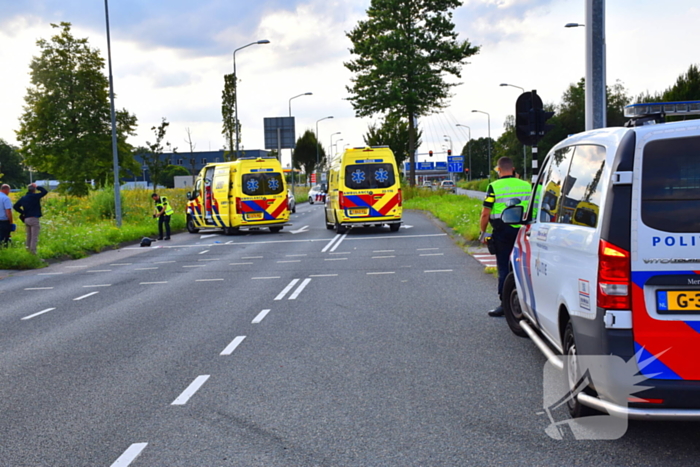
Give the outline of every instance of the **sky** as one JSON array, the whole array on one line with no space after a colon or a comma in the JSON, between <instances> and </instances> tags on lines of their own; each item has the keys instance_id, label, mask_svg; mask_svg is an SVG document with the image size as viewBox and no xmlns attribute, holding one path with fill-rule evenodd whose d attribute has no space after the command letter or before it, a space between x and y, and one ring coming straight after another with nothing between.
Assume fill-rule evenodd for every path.
<instances>
[{"instance_id":1,"label":"sky","mask_svg":"<svg viewBox=\"0 0 700 467\"><path fill-rule=\"evenodd\" d=\"M151 129L165 118L170 124L165 139L180 152L189 152L188 130L196 151L219 150L226 144L221 133L221 96L224 75L233 71L233 51L260 39L271 43L238 50L235 57L239 84L238 106L242 128L242 149L264 149L263 118L288 116L290 101L298 135L318 127L319 141L330 152L363 145L368 126L381 118L356 118L346 89L353 75L342 64L353 59L347 34L365 16L371 0L187 0L115 0L108 4L116 107L137 115L137 135L129 140L135 147L155 139ZM463 5L452 12L459 38L482 48L463 66L452 96L445 110L418 120L424 136L418 160L443 160L449 147L457 154L470 137L499 137L521 91L515 87L500 87L501 82L538 92L545 103L559 104L566 89L585 75L585 28L564 28L567 22L585 23L585 0L463 0ZM697 46L700 42L700 3L696 0L619 0L606 3L607 84L621 81L631 96L668 89L691 64L700 63ZM49 38L57 32L50 23L71 22L74 37L85 38L107 58L105 9L103 1L67 0L0 0L0 138L17 145L16 135L27 89L30 85L29 64L40 53L35 41ZM283 166L289 164L289 150L283 150ZM436 155L431 159L426 155L430 149ZM289 99L311 91L312 95Z\"/></svg>"}]
</instances>

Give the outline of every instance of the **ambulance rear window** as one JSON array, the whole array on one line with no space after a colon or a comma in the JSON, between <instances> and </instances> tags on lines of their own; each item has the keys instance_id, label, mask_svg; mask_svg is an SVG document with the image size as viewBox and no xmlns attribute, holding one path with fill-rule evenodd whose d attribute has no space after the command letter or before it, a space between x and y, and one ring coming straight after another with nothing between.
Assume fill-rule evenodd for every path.
<instances>
[{"instance_id":1,"label":"ambulance rear window","mask_svg":"<svg viewBox=\"0 0 700 467\"><path fill-rule=\"evenodd\" d=\"M242 189L243 193L249 196L276 195L283 192L284 185L282 181L282 177L280 173L269 172L271 173L247 173L242 176Z\"/></svg>"},{"instance_id":2,"label":"ambulance rear window","mask_svg":"<svg viewBox=\"0 0 700 467\"><path fill-rule=\"evenodd\" d=\"M345 184L348 189L372 189L389 188L395 184L395 177L393 165L389 163L371 163L369 164L361 164L347 165L345 169Z\"/></svg>"},{"instance_id":3,"label":"ambulance rear window","mask_svg":"<svg viewBox=\"0 0 700 467\"><path fill-rule=\"evenodd\" d=\"M700 151L700 137L690 137L652 141L645 146L643 157L642 178L642 221L650 227L669 232L700 232Z\"/></svg>"}]
</instances>

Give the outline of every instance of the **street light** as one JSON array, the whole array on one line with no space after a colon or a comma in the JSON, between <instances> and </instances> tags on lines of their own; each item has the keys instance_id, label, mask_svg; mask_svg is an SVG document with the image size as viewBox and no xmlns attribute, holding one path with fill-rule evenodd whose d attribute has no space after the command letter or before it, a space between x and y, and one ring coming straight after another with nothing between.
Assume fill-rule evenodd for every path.
<instances>
[{"instance_id":1,"label":"street light","mask_svg":"<svg viewBox=\"0 0 700 467\"><path fill-rule=\"evenodd\" d=\"M268 40L259 40L238 48L234 50L233 55L233 66L234 98L235 125L236 133L236 158L238 159L240 155L239 150L240 128L239 121L239 117L237 105L237 98L238 94L237 83L236 62L235 55L236 57L236 52L243 49L253 45L265 44L269 44L271 42Z\"/></svg>"},{"instance_id":2,"label":"street light","mask_svg":"<svg viewBox=\"0 0 700 467\"><path fill-rule=\"evenodd\" d=\"M333 145L333 136L341 134L341 132L337 132L330 135L330 144L329 149L332 149ZM331 158L333 155L333 153L331 153Z\"/></svg>"},{"instance_id":3,"label":"street light","mask_svg":"<svg viewBox=\"0 0 700 467\"><path fill-rule=\"evenodd\" d=\"M335 149L333 153L334 155L337 154L338 150L338 143L339 143L345 139L342 138L340 139L338 139L334 144Z\"/></svg>"},{"instance_id":4,"label":"street light","mask_svg":"<svg viewBox=\"0 0 700 467\"><path fill-rule=\"evenodd\" d=\"M291 174L292 190L294 189L294 174L293 153L294 149L292 147L290 157L291 170ZM303 96L308 96L314 94L311 92L307 92L291 97L289 100L289 117L292 117L291 105L291 101L296 98Z\"/></svg>"},{"instance_id":5,"label":"street light","mask_svg":"<svg viewBox=\"0 0 700 467\"><path fill-rule=\"evenodd\" d=\"M468 180L471 181L472 174L471 153L471 143L470 145L471 137L471 130L469 126L460 124L456 124L457 127L464 127L468 129L468 141L467 145L468 149L469 169L468 176Z\"/></svg>"},{"instance_id":6,"label":"street light","mask_svg":"<svg viewBox=\"0 0 700 467\"><path fill-rule=\"evenodd\" d=\"M487 115L488 131L488 179L490 182L491 178L491 169L492 171L491 162L491 149L490 126L490 114L486 112L478 110L472 110L472 113L482 113Z\"/></svg>"},{"instance_id":7,"label":"street light","mask_svg":"<svg viewBox=\"0 0 700 467\"><path fill-rule=\"evenodd\" d=\"M443 135L447 142L448 140L450 144L450 152L452 152L453 146L451 137L448 135Z\"/></svg>"},{"instance_id":8,"label":"street light","mask_svg":"<svg viewBox=\"0 0 700 467\"><path fill-rule=\"evenodd\" d=\"M318 170L319 168L319 145L320 147L319 139L318 124L320 121L333 118L333 116L327 116L316 121L316 143L317 148L316 155L316 183L320 183Z\"/></svg>"},{"instance_id":9,"label":"street light","mask_svg":"<svg viewBox=\"0 0 700 467\"><path fill-rule=\"evenodd\" d=\"M527 180L527 162L526 151L526 147L523 143L523 179ZM525 89L519 86L514 85L505 83L501 83L500 86L503 87L512 87L520 89L522 93L525 93Z\"/></svg>"},{"instance_id":10,"label":"street light","mask_svg":"<svg viewBox=\"0 0 700 467\"><path fill-rule=\"evenodd\" d=\"M108 56L108 62L110 97L111 131L112 129L112 150L113 160L114 182L115 214L116 225L119 229L122 223L122 219L120 189L118 153L117 145L116 122L114 99L113 76L112 72L111 49L108 6L108 0L105 0L105 7L106 29Z\"/></svg>"}]
</instances>

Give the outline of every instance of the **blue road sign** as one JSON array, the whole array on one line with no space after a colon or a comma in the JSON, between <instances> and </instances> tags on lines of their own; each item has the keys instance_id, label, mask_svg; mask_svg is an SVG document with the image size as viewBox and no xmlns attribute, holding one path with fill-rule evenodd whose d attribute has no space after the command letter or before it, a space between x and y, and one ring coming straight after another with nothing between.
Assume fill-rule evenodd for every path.
<instances>
[{"instance_id":1,"label":"blue road sign","mask_svg":"<svg viewBox=\"0 0 700 467\"><path fill-rule=\"evenodd\" d=\"M464 157L462 156L448 156L448 162L459 163L463 163L464 161Z\"/></svg>"},{"instance_id":2,"label":"blue road sign","mask_svg":"<svg viewBox=\"0 0 700 467\"><path fill-rule=\"evenodd\" d=\"M448 167L448 172L453 173L460 173L464 170L462 162L449 162Z\"/></svg>"}]
</instances>

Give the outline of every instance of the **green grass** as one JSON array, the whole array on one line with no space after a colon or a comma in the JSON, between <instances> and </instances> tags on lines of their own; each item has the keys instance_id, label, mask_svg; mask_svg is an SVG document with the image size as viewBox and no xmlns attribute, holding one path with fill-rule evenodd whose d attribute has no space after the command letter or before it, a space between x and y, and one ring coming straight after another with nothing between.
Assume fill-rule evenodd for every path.
<instances>
[{"instance_id":1,"label":"green grass","mask_svg":"<svg viewBox=\"0 0 700 467\"><path fill-rule=\"evenodd\" d=\"M426 189L414 188L406 189L409 187L403 189L411 198L407 196L404 202L404 207L410 209L418 209L428 211L444 222L468 241L478 240L480 232L479 223L480 214L482 209L482 200L471 198L465 196L431 191Z\"/></svg>"}]
</instances>

